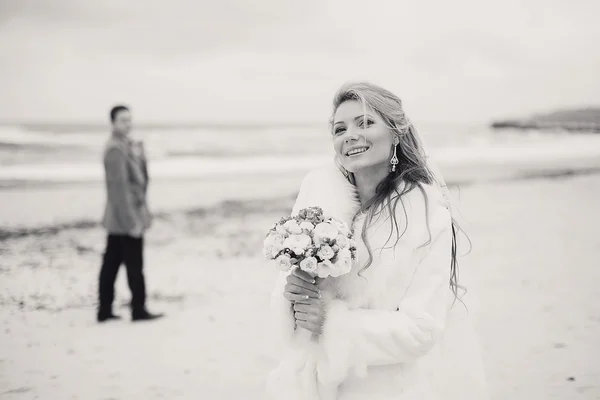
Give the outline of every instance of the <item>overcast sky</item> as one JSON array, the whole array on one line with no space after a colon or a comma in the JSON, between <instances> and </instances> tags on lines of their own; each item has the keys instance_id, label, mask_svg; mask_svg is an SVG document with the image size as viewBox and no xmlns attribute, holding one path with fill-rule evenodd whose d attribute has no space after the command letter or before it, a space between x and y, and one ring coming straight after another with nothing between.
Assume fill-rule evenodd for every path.
<instances>
[{"instance_id":1,"label":"overcast sky","mask_svg":"<svg viewBox=\"0 0 600 400\"><path fill-rule=\"evenodd\" d=\"M405 1L357 0L169 0L0 0L0 119L34 120L103 121L108 108L117 101L132 105L137 120L178 122L207 121L278 121L319 122L329 118L331 98L336 88L345 81L360 79L384 85L401 96L412 119L435 121L486 121L495 117L516 116L563 107L600 105L600 0Z\"/></svg>"}]
</instances>

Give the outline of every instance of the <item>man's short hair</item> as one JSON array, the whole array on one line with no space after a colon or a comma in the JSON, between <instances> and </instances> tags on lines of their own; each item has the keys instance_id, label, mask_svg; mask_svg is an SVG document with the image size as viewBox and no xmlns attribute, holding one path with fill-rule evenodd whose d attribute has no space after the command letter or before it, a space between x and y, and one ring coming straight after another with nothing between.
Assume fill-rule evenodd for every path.
<instances>
[{"instance_id":1,"label":"man's short hair","mask_svg":"<svg viewBox=\"0 0 600 400\"><path fill-rule=\"evenodd\" d=\"M110 111L110 116L111 122L114 122L119 112L124 111L129 111L129 109L127 106L121 105L115 105Z\"/></svg>"}]
</instances>

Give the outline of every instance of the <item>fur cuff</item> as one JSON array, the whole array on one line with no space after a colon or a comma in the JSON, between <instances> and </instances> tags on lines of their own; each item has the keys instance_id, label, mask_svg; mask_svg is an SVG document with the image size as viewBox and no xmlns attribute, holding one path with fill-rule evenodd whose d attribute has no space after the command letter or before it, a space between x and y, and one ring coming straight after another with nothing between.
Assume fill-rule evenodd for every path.
<instances>
[{"instance_id":1,"label":"fur cuff","mask_svg":"<svg viewBox=\"0 0 600 400\"><path fill-rule=\"evenodd\" d=\"M281 299L272 299L271 305L272 323L272 329L277 339L285 343L289 343L293 338L295 330L295 323L291 303L280 295Z\"/></svg>"},{"instance_id":2,"label":"fur cuff","mask_svg":"<svg viewBox=\"0 0 600 400\"><path fill-rule=\"evenodd\" d=\"M362 377L366 376L366 365L358 357L361 353L357 347L360 346L360 342L356 336L357 332L355 326L356 322L346 303L340 300L333 300L329 305L327 311L327 318L325 322L323 332L320 338L320 344L322 348L319 359L317 363L317 372L319 381L325 385L339 385L347 378L350 372L354 372L357 376Z\"/></svg>"}]
</instances>

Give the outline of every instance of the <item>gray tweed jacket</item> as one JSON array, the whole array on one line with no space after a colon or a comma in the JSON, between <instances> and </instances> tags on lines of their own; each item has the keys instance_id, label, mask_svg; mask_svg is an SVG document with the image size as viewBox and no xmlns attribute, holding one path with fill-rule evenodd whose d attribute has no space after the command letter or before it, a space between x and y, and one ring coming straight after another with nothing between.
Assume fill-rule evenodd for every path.
<instances>
[{"instance_id":1,"label":"gray tweed jacket","mask_svg":"<svg viewBox=\"0 0 600 400\"><path fill-rule=\"evenodd\" d=\"M104 155L104 163L107 199L102 224L109 234L131 234L136 227L141 227L143 232L151 226L151 216L147 204L146 198L149 179L146 158L142 151L136 152L131 141L113 134L105 146Z\"/></svg>"}]
</instances>

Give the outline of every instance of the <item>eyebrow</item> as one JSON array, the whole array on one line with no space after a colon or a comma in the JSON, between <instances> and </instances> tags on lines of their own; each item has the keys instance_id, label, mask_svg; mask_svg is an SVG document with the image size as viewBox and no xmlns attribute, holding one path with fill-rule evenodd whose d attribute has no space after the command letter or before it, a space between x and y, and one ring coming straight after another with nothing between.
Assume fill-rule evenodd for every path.
<instances>
[{"instance_id":1,"label":"eyebrow","mask_svg":"<svg viewBox=\"0 0 600 400\"><path fill-rule=\"evenodd\" d=\"M368 114L363 114L365 115L360 115L356 117L352 120L357 121L360 119L365 119L370 117L370 115ZM338 124L345 122L343 121L338 121L334 123L334 126Z\"/></svg>"}]
</instances>

